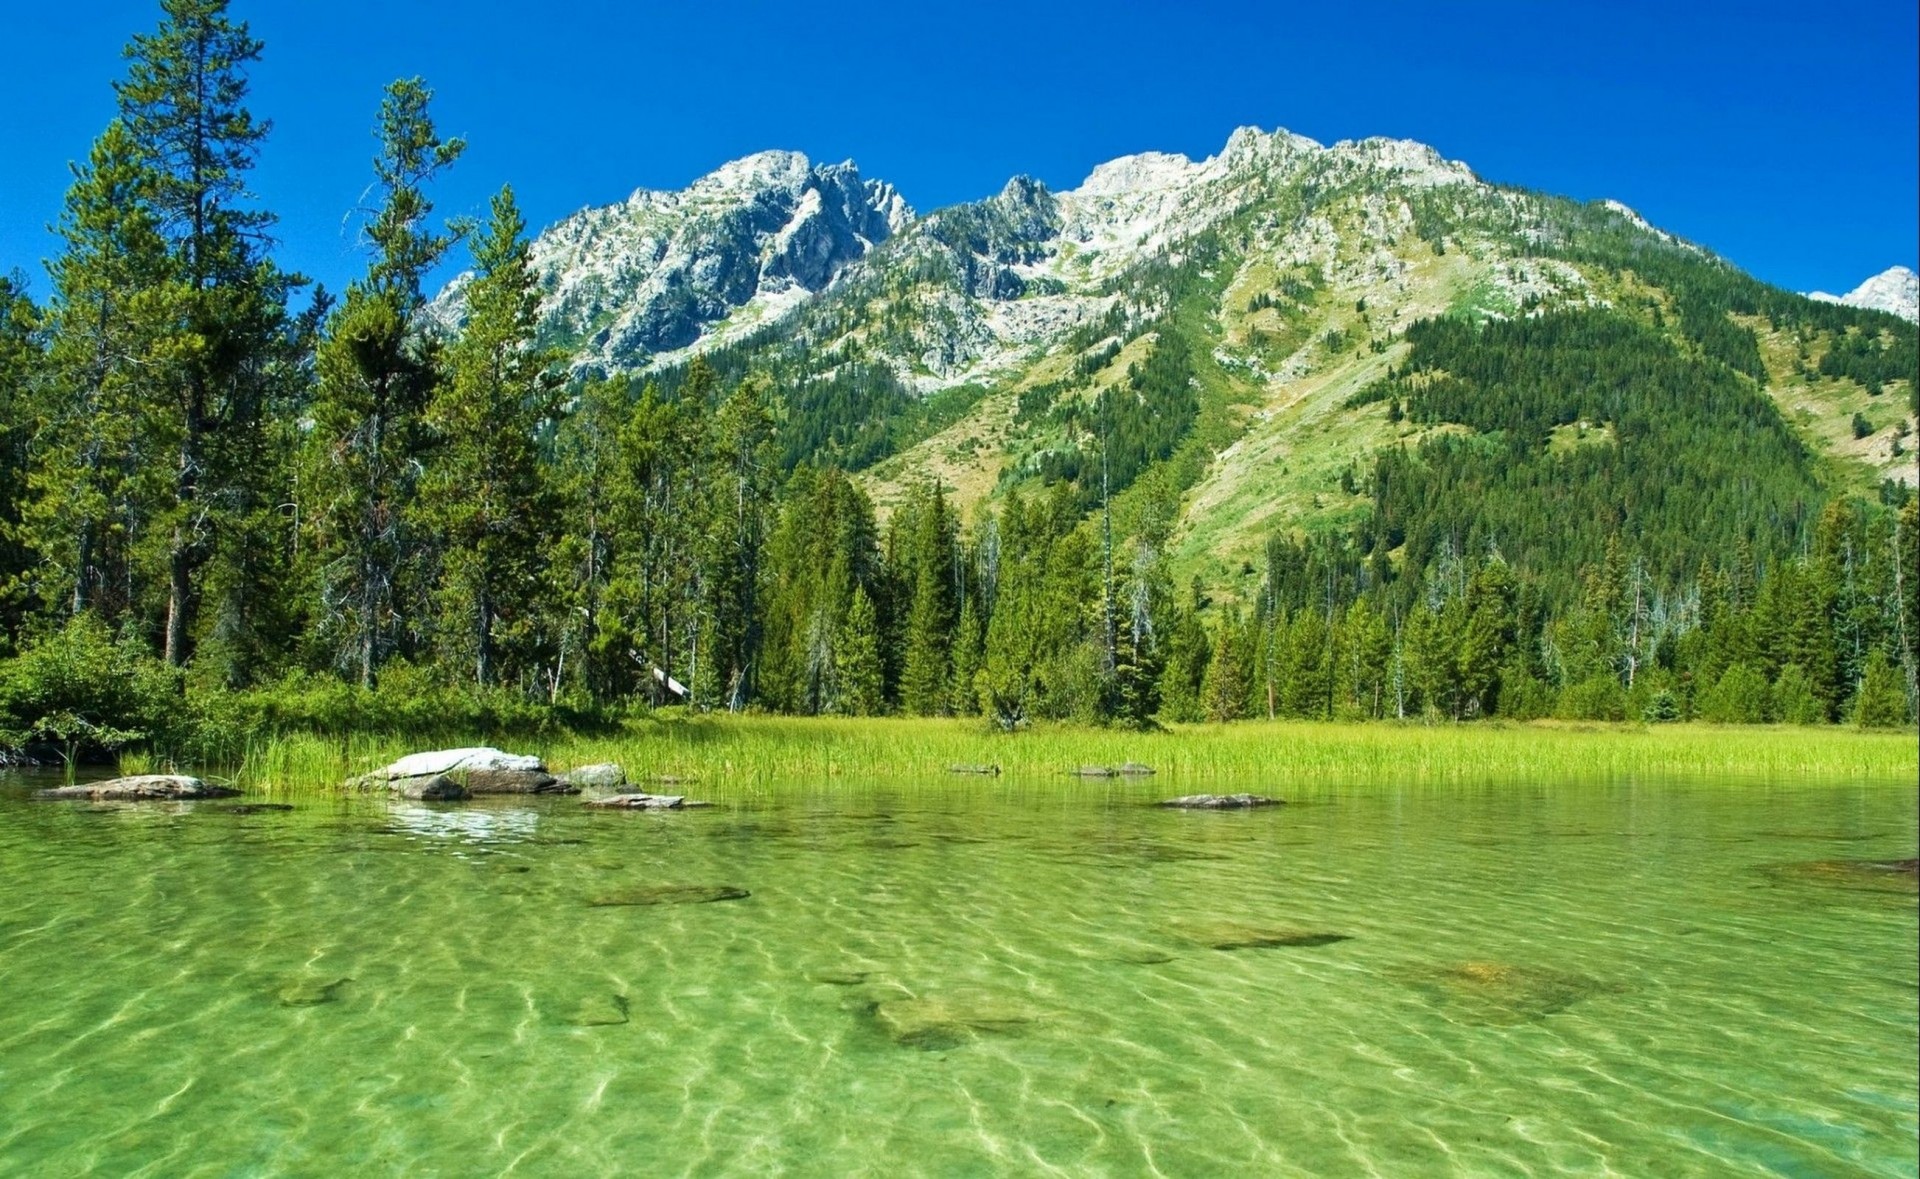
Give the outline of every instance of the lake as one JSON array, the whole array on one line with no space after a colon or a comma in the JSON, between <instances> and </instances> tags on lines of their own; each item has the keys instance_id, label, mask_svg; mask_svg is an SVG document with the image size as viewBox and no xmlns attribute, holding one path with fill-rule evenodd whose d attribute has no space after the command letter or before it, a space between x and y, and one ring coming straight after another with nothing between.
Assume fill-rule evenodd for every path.
<instances>
[{"instance_id":1,"label":"lake","mask_svg":"<svg viewBox=\"0 0 1920 1179\"><path fill-rule=\"evenodd\" d=\"M27 802L28 776L0 774L0 1173L131 1175L1029 1174L1916 1175L1920 1097L1920 923L1912 874L1874 865L1916 855L1913 782L1308 787L1249 782L1291 804L1255 812L1187 813L1148 806L1178 784L936 778L911 784L690 788L720 805L700 812L600 813L563 798L436 805L297 794L286 811L217 802L118 806Z\"/></svg>"}]
</instances>

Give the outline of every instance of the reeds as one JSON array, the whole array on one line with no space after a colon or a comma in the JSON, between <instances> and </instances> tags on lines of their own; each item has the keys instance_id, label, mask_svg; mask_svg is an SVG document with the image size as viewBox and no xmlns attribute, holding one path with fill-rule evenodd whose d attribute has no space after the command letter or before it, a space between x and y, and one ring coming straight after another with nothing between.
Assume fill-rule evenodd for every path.
<instances>
[{"instance_id":1,"label":"reeds","mask_svg":"<svg viewBox=\"0 0 1920 1179\"><path fill-rule=\"evenodd\" d=\"M1253 722L1142 733L1061 725L1006 735L969 720L812 718L761 716L673 716L630 721L616 734L498 741L516 751L538 753L554 768L608 761L621 763L637 782L665 776L735 792L836 783L908 782L947 777L952 766L996 767L1009 779L1063 781L1076 767L1137 762L1155 768L1158 779L1202 786L1536 783L1645 780L1836 781L1914 781L1917 747L1912 735L1827 728L1517 724L1450 725ZM250 788L274 791L325 789L425 744L387 735L332 737L292 732L250 743L233 776ZM475 734L466 744L489 744L487 735Z\"/></svg>"}]
</instances>

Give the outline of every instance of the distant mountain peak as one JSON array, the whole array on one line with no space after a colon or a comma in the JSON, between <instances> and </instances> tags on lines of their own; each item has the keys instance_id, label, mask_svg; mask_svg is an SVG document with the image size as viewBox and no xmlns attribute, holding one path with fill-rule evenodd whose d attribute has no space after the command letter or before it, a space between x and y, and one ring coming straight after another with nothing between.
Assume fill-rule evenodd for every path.
<instances>
[{"instance_id":1,"label":"distant mountain peak","mask_svg":"<svg viewBox=\"0 0 1920 1179\"><path fill-rule=\"evenodd\" d=\"M1920 276L1906 266L1896 265L1868 279L1846 295L1838 296L1819 291L1809 293L1809 298L1864 309L1885 311L1912 322L1920 322Z\"/></svg>"}]
</instances>

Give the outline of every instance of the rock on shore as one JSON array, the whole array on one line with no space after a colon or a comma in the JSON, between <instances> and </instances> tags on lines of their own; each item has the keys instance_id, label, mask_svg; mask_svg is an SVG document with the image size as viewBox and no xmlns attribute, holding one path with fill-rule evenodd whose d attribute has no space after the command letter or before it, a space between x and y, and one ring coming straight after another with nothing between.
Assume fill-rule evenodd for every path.
<instances>
[{"instance_id":1,"label":"rock on shore","mask_svg":"<svg viewBox=\"0 0 1920 1179\"><path fill-rule=\"evenodd\" d=\"M41 800L96 800L135 801L212 799L237 796L242 792L233 788L208 784L199 779L182 775L138 775L39 790L32 797Z\"/></svg>"},{"instance_id":2,"label":"rock on shore","mask_svg":"<svg viewBox=\"0 0 1920 1179\"><path fill-rule=\"evenodd\" d=\"M576 793L580 787L548 773L538 756L510 754L487 746L414 753L351 781L349 785L365 788L384 788L401 797L426 800L456 800L486 794Z\"/></svg>"}]
</instances>

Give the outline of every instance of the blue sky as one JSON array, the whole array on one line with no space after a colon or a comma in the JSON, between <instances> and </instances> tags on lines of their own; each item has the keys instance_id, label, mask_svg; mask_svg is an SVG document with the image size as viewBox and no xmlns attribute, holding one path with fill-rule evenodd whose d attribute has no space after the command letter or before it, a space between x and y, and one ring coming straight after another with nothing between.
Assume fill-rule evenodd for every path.
<instances>
[{"instance_id":1,"label":"blue sky","mask_svg":"<svg viewBox=\"0 0 1920 1179\"><path fill-rule=\"evenodd\" d=\"M441 128L469 138L471 149L435 193L444 212L478 212L501 182L513 183L534 226L644 187L677 187L728 159L768 147L796 148L819 160L856 159L865 175L891 180L919 210L992 194L1017 172L1070 188L1098 161L1143 149L1210 155L1237 125L1283 126L1325 142L1380 134L1426 141L1490 179L1583 198L1620 198L1658 225L1710 246L1765 279L1795 289L1847 290L1873 272L1917 260L1916 5L1910 0L1863 3L1480 3L1351 6L1199 2L1176 6L1120 3L660 4L591 0L535 6L487 0L432 4L393 0L236 0L234 9L268 45L254 76L254 109L276 123L254 181L263 203L281 216L281 261L339 288L362 268L349 218L370 177L371 124L383 83L417 73L435 87ZM67 171L111 115L121 45L158 21L158 0L2 1L12 114L0 152L0 270L23 268L39 294Z\"/></svg>"}]
</instances>

